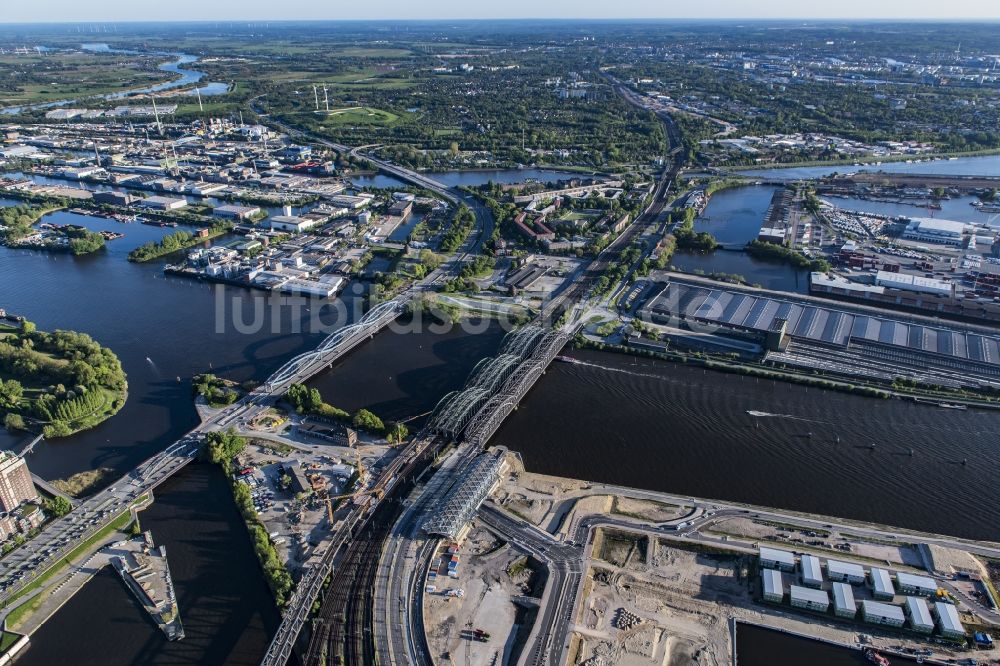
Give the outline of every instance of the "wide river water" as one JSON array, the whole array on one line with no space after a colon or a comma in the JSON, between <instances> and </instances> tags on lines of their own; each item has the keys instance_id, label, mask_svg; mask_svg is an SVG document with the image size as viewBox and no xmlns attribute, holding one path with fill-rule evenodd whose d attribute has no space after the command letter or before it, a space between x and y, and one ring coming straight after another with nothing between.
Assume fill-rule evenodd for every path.
<instances>
[{"instance_id":1,"label":"wide river water","mask_svg":"<svg viewBox=\"0 0 1000 666\"><path fill-rule=\"evenodd\" d=\"M30 469L50 479L97 467L109 467L121 473L162 448L196 424L189 379L192 374L209 370L234 379L263 379L290 356L316 346L324 332L309 332L310 314L264 301L260 305L268 325L258 332L240 333L232 323L233 299L242 298L240 314L249 323L261 292L219 287L162 275L163 260L134 265L125 260L129 250L173 230L62 213L47 216L46 221L125 232L126 238L109 242L105 251L85 257L0 248L0 306L34 320L42 329L68 328L89 333L118 354L129 376L130 394L125 409L100 427L67 439L44 443L28 458ZM153 506L141 514L142 524L168 552L187 638L169 644L113 573L105 572L95 578L32 637L32 648L19 660L27 664L128 664L143 663L258 664L279 617L223 477L213 468L198 463L159 488ZM476 361L495 352L504 331L494 324L478 335L465 335L458 326L441 332L384 332L314 380L329 401L352 410L367 406L388 419L406 420L426 414L443 394L460 387ZM26 440L0 430L0 448L16 448ZM219 301L225 304L222 317L215 315ZM343 300L355 303L350 286Z\"/></svg>"},{"instance_id":2,"label":"wide river water","mask_svg":"<svg viewBox=\"0 0 1000 666\"><path fill-rule=\"evenodd\" d=\"M571 352L581 364L556 362L491 440L521 453L529 471L676 493L857 519L977 539L1000 539L1000 492L994 480L1000 467L1000 412L952 410L897 400L882 400L628 356L582 350Z\"/></svg>"},{"instance_id":3,"label":"wide river water","mask_svg":"<svg viewBox=\"0 0 1000 666\"><path fill-rule=\"evenodd\" d=\"M736 171L742 175L769 179L790 180L817 178L836 173L877 172L909 174L951 175L1000 176L1000 155L985 156L915 162L888 162L878 165L840 165L752 169Z\"/></svg>"}]
</instances>

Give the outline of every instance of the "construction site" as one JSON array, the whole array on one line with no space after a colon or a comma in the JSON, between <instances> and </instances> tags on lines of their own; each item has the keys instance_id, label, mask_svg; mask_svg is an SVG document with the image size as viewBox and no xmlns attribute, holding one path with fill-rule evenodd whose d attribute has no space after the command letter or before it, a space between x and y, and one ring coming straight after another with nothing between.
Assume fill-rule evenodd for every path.
<instances>
[{"instance_id":1,"label":"construction site","mask_svg":"<svg viewBox=\"0 0 1000 666\"><path fill-rule=\"evenodd\" d=\"M981 556L946 538L893 531L885 527L741 506L527 473L516 455L507 453L509 471L458 541L440 541L423 587L423 626L434 664L474 664L541 663L531 644L546 637L543 619L547 605L566 608L565 637L556 632L554 642L566 638L561 661L552 653L552 663L628 666L697 664L708 666L732 664L738 625L755 625L859 651L868 647L881 653L933 663L964 663L974 653L978 664L1000 664L1000 656L976 649L971 638L1000 627L988 571ZM803 554L803 585L807 585L806 560L822 558L847 569L891 568L901 580L933 581L930 606L943 599L957 610L958 633L945 638L912 628L874 625L866 615L798 606L795 595L776 602L762 583L765 554L777 547L792 548ZM557 550L578 556L579 585L561 583L552 562L541 562ZM858 600L878 594L863 577L856 581ZM496 529L495 511L502 511L519 531ZM923 604L897 595L904 609ZM788 578L797 581L795 563ZM538 549L531 541L551 544Z\"/></svg>"}]
</instances>

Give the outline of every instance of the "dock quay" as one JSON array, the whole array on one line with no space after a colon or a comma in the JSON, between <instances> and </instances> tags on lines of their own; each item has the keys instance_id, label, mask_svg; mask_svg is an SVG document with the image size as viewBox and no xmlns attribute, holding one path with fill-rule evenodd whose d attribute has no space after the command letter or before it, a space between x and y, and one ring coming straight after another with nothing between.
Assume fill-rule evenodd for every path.
<instances>
[{"instance_id":1,"label":"dock quay","mask_svg":"<svg viewBox=\"0 0 1000 666\"><path fill-rule=\"evenodd\" d=\"M153 542L151 533L147 531L140 536L130 540L113 544L107 550L110 562L126 584L170 641L184 639L184 632L177 604L174 588L168 566L165 547L156 547Z\"/></svg>"}]
</instances>

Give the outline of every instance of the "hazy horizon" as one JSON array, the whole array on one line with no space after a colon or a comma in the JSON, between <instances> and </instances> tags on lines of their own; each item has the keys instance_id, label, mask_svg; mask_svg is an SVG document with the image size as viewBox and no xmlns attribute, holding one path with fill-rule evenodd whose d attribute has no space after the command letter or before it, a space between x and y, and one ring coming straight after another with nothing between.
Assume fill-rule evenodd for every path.
<instances>
[{"instance_id":1,"label":"hazy horizon","mask_svg":"<svg viewBox=\"0 0 1000 666\"><path fill-rule=\"evenodd\" d=\"M398 20L541 20L564 19L677 20L930 20L952 21L1000 19L1000 3L983 0L957 0L946 4L924 0L890 0L874 3L864 0L843 0L837 4L808 5L792 0L770 0L749 13L745 2L738 0L706 0L695 5L673 6L647 0L626 0L612 4L583 0L572 2L560 0L543 4L526 0L511 0L500 5L477 6L450 0L429 0L419 5L396 0L385 0L334 8L309 0L285 0L277 10L275 3L262 0L219 0L209 3L192 0L177 0L169 6L140 5L124 0L104 0L97 6L78 3L74 0L42 0L34 3L22 3L6 8L0 24L40 23L45 24L109 22L274 21Z\"/></svg>"}]
</instances>

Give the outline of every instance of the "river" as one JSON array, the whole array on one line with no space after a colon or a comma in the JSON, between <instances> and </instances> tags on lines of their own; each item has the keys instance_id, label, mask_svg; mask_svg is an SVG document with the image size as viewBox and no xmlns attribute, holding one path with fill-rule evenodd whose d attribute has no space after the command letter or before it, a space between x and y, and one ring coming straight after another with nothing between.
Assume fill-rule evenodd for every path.
<instances>
[{"instance_id":1,"label":"river","mask_svg":"<svg viewBox=\"0 0 1000 666\"><path fill-rule=\"evenodd\" d=\"M110 467L121 473L168 444L196 424L188 377L209 368L231 379L262 379L292 355L316 346L323 332L295 332L295 325L308 326L310 313L295 318L291 309L264 304L265 321L277 314L279 326L275 335L268 326L259 333L240 333L230 324L216 331L216 289L221 289L227 303L242 296L244 321L250 321L251 298L263 293L215 286L161 275L163 260L142 264L127 263L128 250L173 230L57 212L45 220L124 232L126 237L109 243L104 251L85 257L0 248L0 305L29 317L44 330L62 327L90 333L118 354L129 376L130 394L124 410L97 429L40 446L28 459L31 470L52 479L95 467ZM167 551L187 637L169 644L111 571L96 577L32 637L32 646L19 661L28 664L259 663L279 619L223 476L213 468L199 464L190 466L157 490L155 504L141 515L142 524ZM461 387L475 362L495 352L504 331L494 324L479 334L466 334L457 326L439 332L381 333L314 381L328 401L352 409L368 406L387 419L418 423L445 393ZM16 448L25 440L0 431L0 448ZM356 298L349 293L342 298L352 305Z\"/></svg>"},{"instance_id":2,"label":"river","mask_svg":"<svg viewBox=\"0 0 1000 666\"><path fill-rule=\"evenodd\" d=\"M420 330L398 334L382 334L338 362L333 369L315 378L309 385L319 389L326 401L342 409L352 412L366 407L385 420L409 422L413 431L446 393L460 388L476 363L484 357L494 355L506 331L499 324L474 320L464 323L483 329L483 333L471 334L464 332L463 326L457 325L444 332Z\"/></svg>"},{"instance_id":3,"label":"river","mask_svg":"<svg viewBox=\"0 0 1000 666\"><path fill-rule=\"evenodd\" d=\"M177 76L172 80L153 85L120 92L49 102L8 107L0 109L0 115L12 115L31 110L53 108L81 102L91 99L96 100L117 100L140 95L146 95L194 85L204 79L205 73L183 67L199 61L197 56L181 53L154 53L175 59L157 66L159 70ZM201 96L212 96L226 94L230 88L227 83L211 82L198 88ZM106 44L82 44L81 49L96 53L113 53L137 55L143 53L136 51L113 49ZM194 95L193 89L187 94Z\"/></svg>"},{"instance_id":4,"label":"river","mask_svg":"<svg viewBox=\"0 0 1000 666\"><path fill-rule=\"evenodd\" d=\"M988 155L990 156L969 157L947 160L929 160L921 162L886 162L880 165L839 165L751 169L735 171L736 173L754 178L788 180L820 178L835 173L876 172L914 174L982 176L1000 176L1000 155Z\"/></svg>"},{"instance_id":5,"label":"river","mask_svg":"<svg viewBox=\"0 0 1000 666\"><path fill-rule=\"evenodd\" d=\"M576 351L571 353L587 365L556 362L490 442L521 452L529 471L654 490L862 520L977 539L1000 539L1000 494L994 480L1000 465L1000 412L949 410L897 400L888 401L611 353ZM763 412L769 416L753 417L747 411Z\"/></svg>"},{"instance_id":6,"label":"river","mask_svg":"<svg viewBox=\"0 0 1000 666\"><path fill-rule=\"evenodd\" d=\"M46 478L61 478L88 469L107 467L123 473L179 437L198 422L190 394L190 376L211 370L237 380L262 380L291 356L313 348L323 338L323 331L311 331L308 325L313 313L278 305L263 292L224 287L163 275L164 259L138 265L126 261L128 250L176 230L122 223L60 211L44 219L52 222L81 224L91 229L106 229L126 233L125 238L109 242L105 250L85 257L0 248L0 302L10 312L28 317L43 330L70 329L87 333L117 353L129 378L129 398L119 414L93 430L39 446L29 459L31 470ZM233 314L238 311L242 322L252 323L258 311L266 324L256 331L238 332ZM0 437L0 445L10 447L18 444L6 433ZM353 305L352 286L348 286L346 300Z\"/></svg>"}]
</instances>

